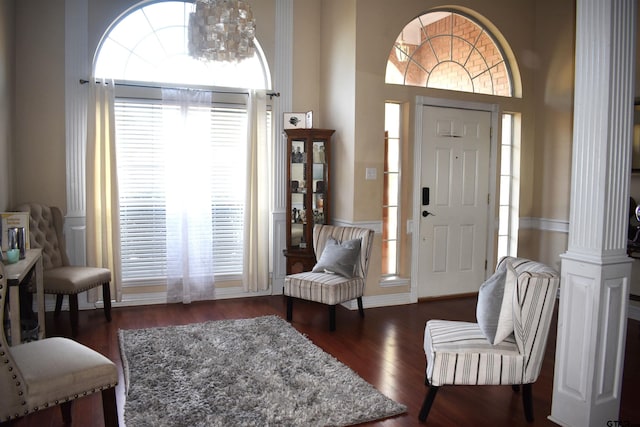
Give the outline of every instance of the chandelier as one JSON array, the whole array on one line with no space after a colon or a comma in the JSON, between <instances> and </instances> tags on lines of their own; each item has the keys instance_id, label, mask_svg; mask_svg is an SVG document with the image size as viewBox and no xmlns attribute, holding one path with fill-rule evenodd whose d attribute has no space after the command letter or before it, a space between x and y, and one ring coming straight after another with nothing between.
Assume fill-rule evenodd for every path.
<instances>
[{"instance_id":1,"label":"chandelier","mask_svg":"<svg viewBox=\"0 0 640 427\"><path fill-rule=\"evenodd\" d=\"M189 15L189 43L188 47L190 56L207 61L221 61L236 62L253 56L255 52L254 38L255 34L255 21L249 5L245 0L196 0L196 10Z\"/></svg>"},{"instance_id":2,"label":"chandelier","mask_svg":"<svg viewBox=\"0 0 640 427\"><path fill-rule=\"evenodd\" d=\"M410 54L410 47L404 40L404 30L403 30L398 40L396 40L395 47L396 58L397 58L399 62L407 62L409 58Z\"/></svg>"}]
</instances>

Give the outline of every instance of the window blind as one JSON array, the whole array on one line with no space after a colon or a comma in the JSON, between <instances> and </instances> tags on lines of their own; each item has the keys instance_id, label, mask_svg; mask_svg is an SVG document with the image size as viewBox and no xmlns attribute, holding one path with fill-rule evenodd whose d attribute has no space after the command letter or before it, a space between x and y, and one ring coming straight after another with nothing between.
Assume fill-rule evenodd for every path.
<instances>
[{"instance_id":1,"label":"window blind","mask_svg":"<svg viewBox=\"0 0 640 427\"><path fill-rule=\"evenodd\" d=\"M163 106L160 100L117 98L115 103L116 133L120 210L122 266L123 286L166 284L167 273L165 180L164 175L165 153L163 141ZM211 117L210 149L214 154L209 160L209 186L210 190L214 244L212 248L216 279L231 280L241 278L243 263L243 229L246 162L247 113L244 105L214 105L209 110ZM197 157L200 153L188 153Z\"/></svg>"}]
</instances>

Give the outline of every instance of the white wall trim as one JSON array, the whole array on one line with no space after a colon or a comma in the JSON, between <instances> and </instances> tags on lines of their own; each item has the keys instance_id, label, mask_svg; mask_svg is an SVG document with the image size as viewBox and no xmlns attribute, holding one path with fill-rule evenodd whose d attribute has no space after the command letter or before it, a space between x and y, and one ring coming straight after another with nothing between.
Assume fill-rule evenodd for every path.
<instances>
[{"instance_id":1,"label":"white wall trim","mask_svg":"<svg viewBox=\"0 0 640 427\"><path fill-rule=\"evenodd\" d=\"M356 227L372 229L377 234L381 234L383 225L381 221L349 221L341 219L335 218L332 221L332 225L339 226Z\"/></svg>"},{"instance_id":2,"label":"white wall trim","mask_svg":"<svg viewBox=\"0 0 640 427\"><path fill-rule=\"evenodd\" d=\"M405 305L417 302L412 300L410 291L405 293L400 293L383 295L369 296L363 296L363 308L367 308L384 307L400 305ZM356 299L340 304L350 310L357 310L358 308Z\"/></svg>"},{"instance_id":3,"label":"white wall trim","mask_svg":"<svg viewBox=\"0 0 640 427\"><path fill-rule=\"evenodd\" d=\"M630 302L628 308L628 318L631 319L635 320L640 321L640 305L637 304L639 303Z\"/></svg>"},{"instance_id":4,"label":"white wall trim","mask_svg":"<svg viewBox=\"0 0 640 427\"><path fill-rule=\"evenodd\" d=\"M565 233L569 233L569 221L565 220L551 219L545 218L525 217L520 218L519 227L521 229L532 229L536 230L558 232Z\"/></svg>"}]
</instances>

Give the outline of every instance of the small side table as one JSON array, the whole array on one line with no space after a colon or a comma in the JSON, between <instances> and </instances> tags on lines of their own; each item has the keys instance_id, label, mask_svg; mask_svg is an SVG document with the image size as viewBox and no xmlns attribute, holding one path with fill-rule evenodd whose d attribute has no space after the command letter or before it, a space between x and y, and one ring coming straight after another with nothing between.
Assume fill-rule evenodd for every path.
<instances>
[{"instance_id":1,"label":"small side table","mask_svg":"<svg viewBox=\"0 0 640 427\"><path fill-rule=\"evenodd\" d=\"M36 294L38 310L38 325L39 329L38 338L42 340L45 336L45 316L44 301L43 278L42 250L41 248L27 250L24 259L18 261L17 263L5 265L5 273L7 277L7 283L9 286L11 334L12 341L12 345L16 345L22 342L20 314L19 287L32 269L35 270L36 286Z\"/></svg>"}]
</instances>

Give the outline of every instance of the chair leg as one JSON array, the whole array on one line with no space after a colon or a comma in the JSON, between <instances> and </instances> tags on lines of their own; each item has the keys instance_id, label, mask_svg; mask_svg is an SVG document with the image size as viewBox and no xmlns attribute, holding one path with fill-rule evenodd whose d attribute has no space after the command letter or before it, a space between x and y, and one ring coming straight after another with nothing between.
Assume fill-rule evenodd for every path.
<instances>
[{"instance_id":1,"label":"chair leg","mask_svg":"<svg viewBox=\"0 0 640 427\"><path fill-rule=\"evenodd\" d=\"M104 313L107 321L111 323L111 304L110 283L108 282L104 283L103 283L102 287L103 293Z\"/></svg>"},{"instance_id":2,"label":"chair leg","mask_svg":"<svg viewBox=\"0 0 640 427\"><path fill-rule=\"evenodd\" d=\"M69 311L71 326L72 336L77 336L78 330L79 317L78 304L78 294L70 294L69 297Z\"/></svg>"},{"instance_id":3,"label":"chair leg","mask_svg":"<svg viewBox=\"0 0 640 427\"><path fill-rule=\"evenodd\" d=\"M426 386L430 386L429 379L428 380L427 370L428 366L425 366L425 378L424 382Z\"/></svg>"},{"instance_id":4,"label":"chair leg","mask_svg":"<svg viewBox=\"0 0 640 427\"><path fill-rule=\"evenodd\" d=\"M71 424L72 422L71 409L72 401L68 401L61 404L60 406L63 420L65 424Z\"/></svg>"},{"instance_id":5,"label":"chair leg","mask_svg":"<svg viewBox=\"0 0 640 427\"><path fill-rule=\"evenodd\" d=\"M117 427L119 424L117 410L116 396L115 387L113 387L102 391L102 399L103 411L104 423L105 427Z\"/></svg>"},{"instance_id":6,"label":"chair leg","mask_svg":"<svg viewBox=\"0 0 640 427\"><path fill-rule=\"evenodd\" d=\"M56 297L55 309L54 316L56 316L56 317L60 314L63 302L63 297L65 296L61 294L57 294Z\"/></svg>"},{"instance_id":7,"label":"chair leg","mask_svg":"<svg viewBox=\"0 0 640 427\"><path fill-rule=\"evenodd\" d=\"M425 422L429 414L432 405L435 399L439 387L435 386L430 386L427 394L424 401L419 414L419 419L421 422Z\"/></svg>"},{"instance_id":8,"label":"chair leg","mask_svg":"<svg viewBox=\"0 0 640 427\"><path fill-rule=\"evenodd\" d=\"M293 297L289 296L288 296L287 297L286 317L287 321L291 322L292 320L293 299Z\"/></svg>"},{"instance_id":9,"label":"chair leg","mask_svg":"<svg viewBox=\"0 0 640 427\"><path fill-rule=\"evenodd\" d=\"M358 297L357 300L359 313L361 318L364 318L365 314L364 313L362 297Z\"/></svg>"},{"instance_id":10,"label":"chair leg","mask_svg":"<svg viewBox=\"0 0 640 427\"><path fill-rule=\"evenodd\" d=\"M336 330L336 306L334 305L330 305L329 308L329 328L332 332Z\"/></svg>"},{"instance_id":11,"label":"chair leg","mask_svg":"<svg viewBox=\"0 0 640 427\"><path fill-rule=\"evenodd\" d=\"M522 385L523 392L522 396L525 415L526 422L533 422L534 418L533 412L532 393L532 383Z\"/></svg>"}]
</instances>

